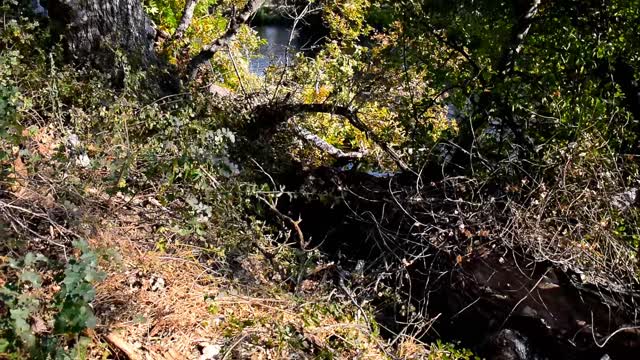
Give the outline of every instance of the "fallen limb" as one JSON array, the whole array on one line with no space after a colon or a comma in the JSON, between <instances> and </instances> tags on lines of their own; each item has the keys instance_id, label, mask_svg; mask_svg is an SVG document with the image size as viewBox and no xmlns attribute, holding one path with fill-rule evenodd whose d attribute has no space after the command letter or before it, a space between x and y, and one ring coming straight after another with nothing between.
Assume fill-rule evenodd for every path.
<instances>
[{"instance_id":1,"label":"fallen limb","mask_svg":"<svg viewBox=\"0 0 640 360\"><path fill-rule=\"evenodd\" d=\"M284 214L271 202L262 197L258 196L258 198L270 208L274 213L288 224L295 233L298 239L299 245L302 250L306 250L307 246L307 242L305 240L304 235L299 225L302 219L297 220L293 220L290 216Z\"/></svg>"},{"instance_id":2,"label":"fallen limb","mask_svg":"<svg viewBox=\"0 0 640 360\"><path fill-rule=\"evenodd\" d=\"M293 116L309 113L324 113L337 115L343 117L348 120L350 124L363 133L389 155L399 168L404 171L413 172L407 164L403 161L398 153L375 133L364 123L358 118L358 113L348 107L327 103L305 104L269 104L258 105L254 110L254 114L261 120L253 125L258 129L274 128L280 124L289 121Z\"/></svg>"},{"instance_id":3,"label":"fallen limb","mask_svg":"<svg viewBox=\"0 0 640 360\"><path fill-rule=\"evenodd\" d=\"M111 345L115 347L126 355L129 360L142 360L142 357L134 347L123 339L117 334L111 331L105 338Z\"/></svg>"},{"instance_id":4,"label":"fallen limb","mask_svg":"<svg viewBox=\"0 0 640 360\"><path fill-rule=\"evenodd\" d=\"M294 125L294 130L298 136L304 140L309 142L317 148L327 153L333 157L337 159L351 159L355 160L360 159L367 153L363 151L346 152L330 144L319 136L297 125Z\"/></svg>"}]
</instances>

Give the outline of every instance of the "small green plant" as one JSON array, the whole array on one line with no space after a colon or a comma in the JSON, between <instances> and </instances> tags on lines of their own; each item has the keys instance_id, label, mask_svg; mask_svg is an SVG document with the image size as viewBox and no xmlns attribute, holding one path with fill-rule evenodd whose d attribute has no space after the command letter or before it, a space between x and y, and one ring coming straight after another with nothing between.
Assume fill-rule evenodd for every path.
<instances>
[{"instance_id":1,"label":"small green plant","mask_svg":"<svg viewBox=\"0 0 640 360\"><path fill-rule=\"evenodd\" d=\"M32 296L32 292L41 288L41 276L37 271L38 263L46 263L47 259L43 255L39 254L28 253L22 260L9 259L8 266L15 271L15 280L7 282L0 290L0 298L3 317L0 321L0 330L3 335L0 341L0 353L3 353L11 347L11 340L18 341L27 347L33 347L36 343L36 338L32 332L29 320L32 314L35 313L40 306L40 301Z\"/></svg>"},{"instance_id":2,"label":"small green plant","mask_svg":"<svg viewBox=\"0 0 640 360\"><path fill-rule=\"evenodd\" d=\"M98 255L88 247L85 241L78 241L74 243L77 255L62 269L41 254L28 253L21 259L8 259L8 269L2 270L9 275L7 281L0 289L0 358L21 359L28 355L32 358L54 359L75 358L81 357L88 340L81 336L85 329L95 327L96 320L90 305L95 296L94 284L104 279L105 274L98 269ZM46 289L42 286L45 281L49 282L50 273L61 275L52 277L62 279ZM54 296L49 296L45 290L60 288Z\"/></svg>"},{"instance_id":3,"label":"small green plant","mask_svg":"<svg viewBox=\"0 0 640 360\"><path fill-rule=\"evenodd\" d=\"M428 358L430 360L480 360L479 356L476 356L469 350L465 348L462 348L455 344L447 343L437 340L436 342L431 344L430 350Z\"/></svg>"},{"instance_id":4,"label":"small green plant","mask_svg":"<svg viewBox=\"0 0 640 360\"><path fill-rule=\"evenodd\" d=\"M16 105L19 93L17 89L9 78L11 74L11 66L15 64L18 60L18 54L14 51L8 51L0 56L0 161L6 161L10 159L11 147L16 145L19 141L19 131L16 120ZM7 175L3 170L0 174L0 179Z\"/></svg>"},{"instance_id":5,"label":"small green plant","mask_svg":"<svg viewBox=\"0 0 640 360\"><path fill-rule=\"evenodd\" d=\"M82 254L70 262L67 266L64 272L65 277L63 281L61 290L57 295L56 301L59 312L56 316L54 328L57 333L66 334L77 334L87 328L93 328L96 324L96 319L90 306L95 296L95 290L93 284L103 280L106 274L98 269L98 255L90 249L85 241L78 241L73 246Z\"/></svg>"}]
</instances>

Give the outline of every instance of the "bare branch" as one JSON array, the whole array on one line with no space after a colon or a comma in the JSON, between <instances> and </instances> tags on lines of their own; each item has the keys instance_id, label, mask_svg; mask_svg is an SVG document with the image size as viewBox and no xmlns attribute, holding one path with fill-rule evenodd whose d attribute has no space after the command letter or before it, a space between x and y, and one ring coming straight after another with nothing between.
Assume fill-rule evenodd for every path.
<instances>
[{"instance_id":1,"label":"bare branch","mask_svg":"<svg viewBox=\"0 0 640 360\"><path fill-rule=\"evenodd\" d=\"M180 22L173 36L173 40L177 40L182 38L189 27L192 21L192 20L196 6L200 0L186 0L185 6Z\"/></svg>"},{"instance_id":2,"label":"bare branch","mask_svg":"<svg viewBox=\"0 0 640 360\"><path fill-rule=\"evenodd\" d=\"M290 226L292 231L294 231L298 240L300 246L302 250L307 250L307 243L305 240L304 235L299 225L302 221L302 219L294 220L289 216L285 214L278 210L276 204L272 201L270 201L260 196L257 197L268 206L275 214L286 222Z\"/></svg>"},{"instance_id":3,"label":"bare branch","mask_svg":"<svg viewBox=\"0 0 640 360\"><path fill-rule=\"evenodd\" d=\"M530 29L534 18L538 12L542 0L532 0L529 8L520 18L518 22L513 26L511 36L511 41L507 44L496 68L498 76L508 74L514 66L514 56L521 51L524 40Z\"/></svg>"},{"instance_id":4,"label":"bare branch","mask_svg":"<svg viewBox=\"0 0 640 360\"><path fill-rule=\"evenodd\" d=\"M398 167L404 171L414 173L408 165L403 161L398 153L375 133L364 123L360 120L357 113L348 107L327 103L318 103L316 104L283 104L279 105L269 104L260 105L255 108L255 113L262 119L269 119L269 121L262 121L253 125L264 128L272 128L282 123L287 121L294 116L306 113L325 113L338 115L348 120L351 125L362 132L375 143L391 157Z\"/></svg>"},{"instance_id":5,"label":"bare branch","mask_svg":"<svg viewBox=\"0 0 640 360\"><path fill-rule=\"evenodd\" d=\"M232 64L237 78L241 89L246 99L247 95L247 92L244 85L242 78L233 55L231 48L227 45L226 47Z\"/></svg>"},{"instance_id":6,"label":"bare branch","mask_svg":"<svg viewBox=\"0 0 640 360\"><path fill-rule=\"evenodd\" d=\"M235 36L242 24L246 24L253 14L254 14L262 7L266 0L249 0L245 7L232 19L226 32L220 37L202 49L200 53L195 56L190 62L188 66L189 79L194 79L201 65L202 65L213 57L216 53L219 50L229 43L231 39Z\"/></svg>"},{"instance_id":7,"label":"bare branch","mask_svg":"<svg viewBox=\"0 0 640 360\"><path fill-rule=\"evenodd\" d=\"M281 86L284 80L287 71L289 66L289 51L291 47L295 34L298 23L306 16L311 12L310 8L311 2L308 2L302 11L298 15L297 13L292 16L293 20L293 23L289 33L289 36L287 45L285 48L284 60L285 62L284 67L281 73L280 78L273 94L272 101L276 99L278 95Z\"/></svg>"},{"instance_id":8,"label":"bare branch","mask_svg":"<svg viewBox=\"0 0 640 360\"><path fill-rule=\"evenodd\" d=\"M293 125L294 129L298 136L314 145L317 148L327 153L335 158L340 159L360 159L367 153L363 151L345 152L341 150L330 144L319 136L297 125Z\"/></svg>"}]
</instances>

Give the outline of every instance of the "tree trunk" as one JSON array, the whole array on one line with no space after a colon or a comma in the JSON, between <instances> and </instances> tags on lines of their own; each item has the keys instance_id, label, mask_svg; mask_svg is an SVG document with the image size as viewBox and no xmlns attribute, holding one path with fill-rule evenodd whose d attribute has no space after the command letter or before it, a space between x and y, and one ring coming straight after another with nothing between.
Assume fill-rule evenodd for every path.
<instances>
[{"instance_id":1,"label":"tree trunk","mask_svg":"<svg viewBox=\"0 0 640 360\"><path fill-rule=\"evenodd\" d=\"M48 7L49 15L60 33L65 38L67 54L72 60L81 62L92 61L103 67L111 66L113 61L116 49L123 51L129 58L141 65L147 65L154 61L155 57L153 46L155 31L150 20L146 15L140 0L51 0Z\"/></svg>"}]
</instances>

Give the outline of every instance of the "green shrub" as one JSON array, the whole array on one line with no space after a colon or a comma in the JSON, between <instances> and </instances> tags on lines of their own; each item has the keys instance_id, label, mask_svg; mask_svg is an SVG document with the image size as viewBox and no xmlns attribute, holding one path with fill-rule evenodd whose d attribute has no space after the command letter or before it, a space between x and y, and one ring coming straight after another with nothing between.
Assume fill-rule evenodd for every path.
<instances>
[{"instance_id":1,"label":"green shrub","mask_svg":"<svg viewBox=\"0 0 640 360\"><path fill-rule=\"evenodd\" d=\"M28 355L32 358L41 359L79 358L88 340L82 337L85 329L95 327L96 321L91 305L95 295L94 284L104 279L105 274L98 269L98 255L88 247L87 242L77 240L74 244L77 254L62 268L49 260L42 254L27 253L21 260L10 259L3 272L9 275L7 281L0 289L0 357L20 359ZM44 278L50 278L53 273L53 283L43 289ZM60 289L51 297L50 289Z\"/></svg>"}]
</instances>

